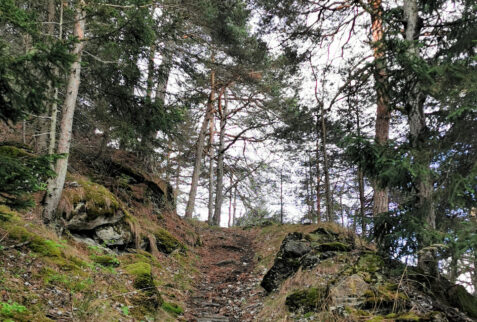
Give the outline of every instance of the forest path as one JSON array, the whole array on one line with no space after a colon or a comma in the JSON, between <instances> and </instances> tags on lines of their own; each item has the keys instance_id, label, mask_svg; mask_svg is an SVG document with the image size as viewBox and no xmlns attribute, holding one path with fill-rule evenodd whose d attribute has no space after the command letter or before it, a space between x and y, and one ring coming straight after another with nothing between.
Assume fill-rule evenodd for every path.
<instances>
[{"instance_id":1,"label":"forest path","mask_svg":"<svg viewBox=\"0 0 477 322\"><path fill-rule=\"evenodd\" d=\"M196 291L188 298L186 317L188 321L207 322L238 321L253 321L255 314L259 312L262 305L260 291L256 291L261 279L254 271L255 264L254 259L254 236L252 232L236 228L223 228L213 227L211 228L201 228L200 235L203 245L199 248L200 273L196 281Z\"/></svg>"}]
</instances>

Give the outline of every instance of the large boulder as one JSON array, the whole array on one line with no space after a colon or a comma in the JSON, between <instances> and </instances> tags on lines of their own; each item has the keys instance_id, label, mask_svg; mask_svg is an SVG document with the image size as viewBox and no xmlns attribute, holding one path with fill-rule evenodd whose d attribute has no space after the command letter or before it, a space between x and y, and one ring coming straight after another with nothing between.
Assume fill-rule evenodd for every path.
<instances>
[{"instance_id":1,"label":"large boulder","mask_svg":"<svg viewBox=\"0 0 477 322\"><path fill-rule=\"evenodd\" d=\"M132 243L133 239L133 234L127 221L128 217L127 211L113 194L103 186L92 182L83 177L74 177L66 184L58 210L60 211L66 229L77 237L92 239L99 244L111 247L125 247Z\"/></svg>"}]
</instances>

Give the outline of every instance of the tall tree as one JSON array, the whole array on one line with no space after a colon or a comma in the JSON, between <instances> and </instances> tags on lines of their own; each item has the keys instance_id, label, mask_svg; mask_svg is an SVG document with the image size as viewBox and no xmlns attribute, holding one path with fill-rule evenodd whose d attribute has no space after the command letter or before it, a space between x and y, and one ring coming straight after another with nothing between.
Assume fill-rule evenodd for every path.
<instances>
[{"instance_id":1,"label":"tall tree","mask_svg":"<svg viewBox=\"0 0 477 322\"><path fill-rule=\"evenodd\" d=\"M374 73L376 93L377 108L376 112L375 135L376 142L381 146L385 146L389 137L389 130L391 113L390 108L388 78L385 56L385 48L383 24L383 9L381 0L369 0L371 22L372 46L374 58ZM383 186L379 181L374 183L374 196L373 215L389 212L389 207L388 188Z\"/></svg>"},{"instance_id":2,"label":"tall tree","mask_svg":"<svg viewBox=\"0 0 477 322\"><path fill-rule=\"evenodd\" d=\"M81 60L84 47L85 23L85 12L84 8L85 4L84 0L80 0L76 3L75 10L75 16L74 35L76 42L71 53L77 57L71 66L66 90L66 94L62 110L62 118L60 126L59 139L57 153L64 154L64 157L56 161L55 170L57 176L53 179L49 181L44 203L43 219L46 224L55 224L56 218L56 210L62 194L68 165L68 156L70 149L72 133L73 119L80 82L81 70Z\"/></svg>"}]
</instances>

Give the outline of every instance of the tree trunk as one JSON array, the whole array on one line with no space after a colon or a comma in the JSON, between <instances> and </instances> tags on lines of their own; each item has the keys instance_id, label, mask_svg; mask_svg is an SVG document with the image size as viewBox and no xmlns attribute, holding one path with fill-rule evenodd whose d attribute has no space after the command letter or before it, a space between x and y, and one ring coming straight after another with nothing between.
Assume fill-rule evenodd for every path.
<instances>
[{"instance_id":1,"label":"tree trunk","mask_svg":"<svg viewBox=\"0 0 477 322\"><path fill-rule=\"evenodd\" d=\"M427 228L424 229L436 230L436 219L432 196L433 191L432 180L429 167L430 163L430 155L425 146L425 142L428 130L427 129L423 104L424 106L425 97L416 78L415 73L409 71L409 76L407 82L411 88L407 90L406 104L406 108L408 115L410 134L410 141L415 164L419 169L416 179L417 195L417 210ZM415 42L418 40L420 29L418 25L418 11L417 0L404 0L404 17L406 22L405 37L408 43L407 56L411 64L420 58L419 50ZM437 261L435 251L425 248L432 244L431 240L422 237L418 240L421 250L418 256L418 266L431 275L436 276L438 272Z\"/></svg>"},{"instance_id":2,"label":"tree trunk","mask_svg":"<svg viewBox=\"0 0 477 322\"><path fill-rule=\"evenodd\" d=\"M317 180L316 189L316 207L317 205L316 212L316 219L317 223L321 223L321 193L320 189L321 177L320 167L319 156L319 133L317 133L316 146L316 169L317 173L316 176Z\"/></svg>"},{"instance_id":3,"label":"tree trunk","mask_svg":"<svg viewBox=\"0 0 477 322\"><path fill-rule=\"evenodd\" d=\"M388 74L386 68L386 61L384 55L383 30L383 9L381 0L369 0L371 12L370 11L372 25L371 29L372 37L372 46L374 57L374 73L377 104L375 131L375 141L380 145L384 145L387 143L389 136L390 112L388 90ZM389 211L388 188L382 188L380 182L374 182L373 211L373 215L377 215L381 213L385 213Z\"/></svg>"},{"instance_id":4,"label":"tree trunk","mask_svg":"<svg viewBox=\"0 0 477 322\"><path fill-rule=\"evenodd\" d=\"M312 167L311 158L309 154L308 156L308 163L309 161L308 167L310 183L310 222L316 223L315 222L315 212L314 193L315 193L313 176L312 171Z\"/></svg>"},{"instance_id":5,"label":"tree trunk","mask_svg":"<svg viewBox=\"0 0 477 322\"><path fill-rule=\"evenodd\" d=\"M207 109L199 134L199 136L196 147L196 156L193 171L190 191L188 201L185 212L185 218L191 218L194 211L196 195L197 193L198 183L203 152L205 141L205 136L207 132L207 126L209 121L212 116L213 118L214 109L213 105L215 100L215 73L212 69L211 74L211 90L208 101L207 105Z\"/></svg>"},{"instance_id":6,"label":"tree trunk","mask_svg":"<svg viewBox=\"0 0 477 322\"><path fill-rule=\"evenodd\" d=\"M325 176L325 189L326 207L327 221L331 222L333 221L332 208L332 201L330 187L329 172L328 163L328 159L326 147L326 137L327 133L325 119L325 113L323 104L320 104L321 118L321 148L323 156L323 169Z\"/></svg>"},{"instance_id":7,"label":"tree trunk","mask_svg":"<svg viewBox=\"0 0 477 322\"><path fill-rule=\"evenodd\" d=\"M366 236L366 229L365 206L364 183L364 175L361 163L359 163L357 172L358 182L359 197L360 207L359 213L361 221L361 233L363 237ZM355 106L356 123L357 127L357 133L358 137L361 137L361 120L358 106ZM385 191L385 195L387 198L387 191ZM375 188L375 197L377 191Z\"/></svg>"},{"instance_id":8,"label":"tree trunk","mask_svg":"<svg viewBox=\"0 0 477 322\"><path fill-rule=\"evenodd\" d=\"M230 190L229 195L229 200L228 217L228 226L230 229L232 222L232 207L233 197L232 190ZM232 186L233 182L233 174L231 174L230 179L230 186Z\"/></svg>"},{"instance_id":9,"label":"tree trunk","mask_svg":"<svg viewBox=\"0 0 477 322\"><path fill-rule=\"evenodd\" d=\"M235 226L236 218L236 209L237 203L236 205L237 199L237 186L235 186L235 188L233 190L233 213L232 226Z\"/></svg>"},{"instance_id":10,"label":"tree trunk","mask_svg":"<svg viewBox=\"0 0 477 322\"><path fill-rule=\"evenodd\" d=\"M218 99L220 101L218 102L220 119L219 147L218 151L217 172L216 195L215 203L214 220L214 225L220 225L221 217L221 212L223 200L223 178L224 174L225 138L225 134L228 109L228 104L227 97L225 91L225 87L223 90L224 102L223 109L222 107L221 94Z\"/></svg>"},{"instance_id":11,"label":"tree trunk","mask_svg":"<svg viewBox=\"0 0 477 322\"><path fill-rule=\"evenodd\" d=\"M214 214L214 174L213 170L214 160L214 147L215 125L215 118L213 114L209 121L209 172L208 185L209 189L208 208L208 224L211 225L215 224L213 216ZM218 97L219 101L220 101L220 96Z\"/></svg>"},{"instance_id":12,"label":"tree trunk","mask_svg":"<svg viewBox=\"0 0 477 322\"><path fill-rule=\"evenodd\" d=\"M43 219L46 224L53 224L57 219L55 213L62 194L67 170L69 152L72 134L72 130L73 118L76 105L76 101L80 83L81 63L82 52L84 47L85 15L83 9L84 5L84 1L80 0L76 8L74 31L74 36L79 40L74 46L72 53L76 58L71 66L70 70L65 99L62 111L62 118L60 126L60 131L57 154L65 154L65 157L57 160L55 167L56 177L49 181L47 191L45 202L45 206L43 214Z\"/></svg>"},{"instance_id":13,"label":"tree trunk","mask_svg":"<svg viewBox=\"0 0 477 322\"><path fill-rule=\"evenodd\" d=\"M49 139L48 154L53 154L56 148L56 130L57 126L58 100L58 88L55 88L53 95L53 101L50 112L51 122L50 120ZM63 36L63 13L64 3L65 2L61 1L60 6L60 11L59 34L58 39L59 37L60 42ZM58 68L55 68L54 73L58 76Z\"/></svg>"},{"instance_id":14,"label":"tree trunk","mask_svg":"<svg viewBox=\"0 0 477 322\"><path fill-rule=\"evenodd\" d=\"M283 224L284 222L284 215L283 198L283 168L280 173L280 223Z\"/></svg>"},{"instance_id":15,"label":"tree trunk","mask_svg":"<svg viewBox=\"0 0 477 322\"><path fill-rule=\"evenodd\" d=\"M48 147L48 122L50 109L47 109L43 115L39 118L38 123L38 131L37 152L40 153L47 151ZM55 24L53 23L55 19L56 11L56 5L55 0L48 0L47 9L48 14L47 19L48 23L46 28L46 32L49 37L52 38L54 37ZM54 88L51 79L48 83L49 92L51 93L53 97L55 96L56 88Z\"/></svg>"}]
</instances>

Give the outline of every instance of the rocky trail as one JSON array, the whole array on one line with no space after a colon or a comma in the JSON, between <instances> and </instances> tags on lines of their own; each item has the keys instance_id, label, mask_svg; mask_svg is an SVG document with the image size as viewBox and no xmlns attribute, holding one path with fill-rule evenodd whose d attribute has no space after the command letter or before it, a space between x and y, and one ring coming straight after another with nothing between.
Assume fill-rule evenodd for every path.
<instances>
[{"instance_id":1,"label":"rocky trail","mask_svg":"<svg viewBox=\"0 0 477 322\"><path fill-rule=\"evenodd\" d=\"M261 291L256 290L262 278L254 273L254 237L252 232L236 229L205 228L200 232L203 244L199 251L200 261L200 274L196 281L196 290L189 298L185 317L189 321L205 322L240 321L253 321L256 313L260 311L262 304L261 300L262 296Z\"/></svg>"}]
</instances>

